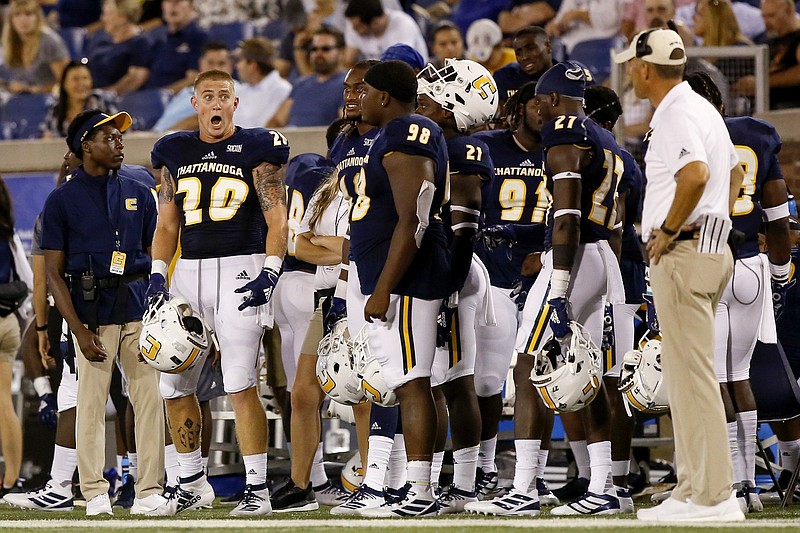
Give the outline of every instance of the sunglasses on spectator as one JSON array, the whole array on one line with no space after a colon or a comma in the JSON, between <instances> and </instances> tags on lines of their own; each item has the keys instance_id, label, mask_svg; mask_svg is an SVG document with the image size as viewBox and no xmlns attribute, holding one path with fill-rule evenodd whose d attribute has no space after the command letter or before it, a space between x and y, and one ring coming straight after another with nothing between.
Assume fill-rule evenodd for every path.
<instances>
[{"instance_id":1,"label":"sunglasses on spectator","mask_svg":"<svg viewBox=\"0 0 800 533\"><path fill-rule=\"evenodd\" d=\"M312 53L317 51L328 52L332 50L339 48L335 46L320 46L318 47L311 47L307 50Z\"/></svg>"}]
</instances>

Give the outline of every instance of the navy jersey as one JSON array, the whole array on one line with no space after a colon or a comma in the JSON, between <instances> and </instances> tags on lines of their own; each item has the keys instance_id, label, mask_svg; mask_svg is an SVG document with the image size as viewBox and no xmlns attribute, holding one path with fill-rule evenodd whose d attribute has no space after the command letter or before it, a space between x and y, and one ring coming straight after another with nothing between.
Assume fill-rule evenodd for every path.
<instances>
[{"instance_id":1,"label":"navy jersey","mask_svg":"<svg viewBox=\"0 0 800 533\"><path fill-rule=\"evenodd\" d=\"M288 160L289 148L286 138L278 132L261 128L244 129L236 127L235 134L221 142L209 143L200 140L198 131L177 132L164 137L156 142L151 155L152 166L157 169L166 166L177 183L175 200L181 210L181 252L183 258L195 259L264 253L267 228L253 182L252 170L263 162L281 166Z\"/></svg>"},{"instance_id":2,"label":"navy jersey","mask_svg":"<svg viewBox=\"0 0 800 533\"><path fill-rule=\"evenodd\" d=\"M493 286L510 289L520 277L521 266L526 256L530 253L544 250L545 222L551 199L548 189L542 151L529 152L520 147L509 130L488 130L476 133L474 137L485 142L489 148L494 168L494 175L491 180L485 183L482 190L482 226L487 227L511 223L528 226L531 231L523 242L516 243L511 249L500 248L487 250L480 241L476 241L476 252L487 267Z\"/></svg>"},{"instance_id":3,"label":"navy jersey","mask_svg":"<svg viewBox=\"0 0 800 533\"><path fill-rule=\"evenodd\" d=\"M340 134L335 140L329 152L330 160L334 167L339 179L340 188L344 196L352 201L357 195L355 191L354 179L364 162L364 158L372 144L375 137L380 130L377 128L373 128L361 136L356 133L350 135Z\"/></svg>"},{"instance_id":4,"label":"navy jersey","mask_svg":"<svg viewBox=\"0 0 800 533\"><path fill-rule=\"evenodd\" d=\"M628 192L625 203L625 224L623 228L621 256L627 259L644 262L644 258L639 238L634 224L641 219L642 207L642 194L644 187L644 179L640 168L631 153L626 150L622 149L622 158L624 169L617 188L619 193Z\"/></svg>"},{"instance_id":5,"label":"navy jersey","mask_svg":"<svg viewBox=\"0 0 800 533\"><path fill-rule=\"evenodd\" d=\"M549 121L543 126L541 134L545 152L551 147L570 144L589 150L590 156L589 164L581 170L581 202L580 243L589 243L608 239L616 222L615 200L620 177L624 171L621 149L616 142L612 134L587 117L576 115L561 115ZM548 233L553 230L550 224Z\"/></svg>"},{"instance_id":6,"label":"navy jersey","mask_svg":"<svg viewBox=\"0 0 800 533\"><path fill-rule=\"evenodd\" d=\"M734 205L732 220L734 229L741 231L745 234L745 241L737 250L738 258L754 257L759 253L758 234L762 228L763 212L761 205L764 184L768 181L783 178L777 155L781 148L781 139L773 126L766 122L750 117L734 117L724 119L745 174L739 195Z\"/></svg>"},{"instance_id":7,"label":"navy jersey","mask_svg":"<svg viewBox=\"0 0 800 533\"><path fill-rule=\"evenodd\" d=\"M455 174L476 175L480 176L483 184L490 181L495 173L488 146L482 141L472 136L463 135L450 138L446 140L447 150L449 158L449 171L451 176ZM452 235L451 227L450 209L448 204L441 214L448 240Z\"/></svg>"},{"instance_id":8,"label":"navy jersey","mask_svg":"<svg viewBox=\"0 0 800 533\"><path fill-rule=\"evenodd\" d=\"M448 157L445 140L441 128L428 118L415 114L397 118L389 122L376 136L355 179L355 191L358 195L354 201L350 216L350 255L357 262L362 294L368 295L373 293L375 285L386 262L391 240L398 218L389 179L383 164L384 157L393 152L426 157L433 160L435 167L435 192L429 215L429 224L413 262L400 282L391 292L429 300L442 298L448 295L450 267L443 226L437 215L446 197Z\"/></svg>"},{"instance_id":9,"label":"navy jersey","mask_svg":"<svg viewBox=\"0 0 800 533\"><path fill-rule=\"evenodd\" d=\"M330 162L321 155L312 153L306 153L293 157L288 163L285 176L287 191L289 226L287 255L283 264L284 271L304 271L310 273L316 272L316 265L297 259L295 255L297 231L310 201L317 188L322 181L332 170Z\"/></svg>"},{"instance_id":10,"label":"navy jersey","mask_svg":"<svg viewBox=\"0 0 800 533\"><path fill-rule=\"evenodd\" d=\"M518 62L512 62L498 69L494 72L493 77L497 86L500 101L505 102L518 91L520 87L529 82L537 82L540 75L530 76L524 72Z\"/></svg>"}]
</instances>

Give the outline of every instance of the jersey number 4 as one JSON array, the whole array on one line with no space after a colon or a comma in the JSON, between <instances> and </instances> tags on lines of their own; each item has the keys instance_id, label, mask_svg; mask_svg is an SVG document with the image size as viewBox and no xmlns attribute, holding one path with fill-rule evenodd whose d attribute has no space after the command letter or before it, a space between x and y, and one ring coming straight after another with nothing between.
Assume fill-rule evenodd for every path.
<instances>
[{"instance_id":1,"label":"jersey number 4","mask_svg":"<svg viewBox=\"0 0 800 533\"><path fill-rule=\"evenodd\" d=\"M236 178L221 176L212 187L210 197L210 203L207 209L207 217L212 221L223 221L232 219L247 197L249 192L249 186L243 181ZM202 186L200 179L196 177L183 177L178 180L176 195L185 194L183 202L183 209L186 226L197 224L203 222L203 209L200 205Z\"/></svg>"}]
</instances>

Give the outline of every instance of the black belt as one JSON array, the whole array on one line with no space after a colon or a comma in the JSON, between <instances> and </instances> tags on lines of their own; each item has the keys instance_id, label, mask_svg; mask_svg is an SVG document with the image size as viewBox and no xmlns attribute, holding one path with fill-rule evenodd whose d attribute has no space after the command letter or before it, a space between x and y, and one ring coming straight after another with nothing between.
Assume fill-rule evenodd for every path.
<instances>
[{"instance_id":1,"label":"black belt","mask_svg":"<svg viewBox=\"0 0 800 533\"><path fill-rule=\"evenodd\" d=\"M144 273L134 274L126 276L116 276L105 278L96 278L96 285L98 289L118 288L122 282L123 283L128 284L136 281L148 279L148 275Z\"/></svg>"},{"instance_id":2,"label":"black belt","mask_svg":"<svg viewBox=\"0 0 800 533\"><path fill-rule=\"evenodd\" d=\"M674 240L678 241L687 240L695 240L699 239L700 233L700 229L690 230L680 231Z\"/></svg>"}]
</instances>

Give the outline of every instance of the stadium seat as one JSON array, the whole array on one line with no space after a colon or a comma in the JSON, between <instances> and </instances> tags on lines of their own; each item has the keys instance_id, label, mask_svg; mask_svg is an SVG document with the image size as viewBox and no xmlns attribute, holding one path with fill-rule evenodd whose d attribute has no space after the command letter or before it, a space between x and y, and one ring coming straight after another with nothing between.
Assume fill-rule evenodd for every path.
<instances>
[{"instance_id":1,"label":"stadium seat","mask_svg":"<svg viewBox=\"0 0 800 533\"><path fill-rule=\"evenodd\" d=\"M279 43L284 37L290 33L291 27L285 22L278 20L272 20L265 24L254 29L254 35L258 36L262 36L275 43Z\"/></svg>"},{"instance_id":2,"label":"stadium seat","mask_svg":"<svg viewBox=\"0 0 800 533\"><path fill-rule=\"evenodd\" d=\"M601 84L611 75L611 67L610 50L624 46L624 38L620 36L610 38L584 41L577 44L570 55L568 59L577 61L589 68L595 77L595 82Z\"/></svg>"},{"instance_id":3,"label":"stadium seat","mask_svg":"<svg viewBox=\"0 0 800 533\"><path fill-rule=\"evenodd\" d=\"M22 94L11 97L4 105L0 117L0 133L4 140L40 138L41 134L41 125L45 118L52 98L49 94Z\"/></svg>"},{"instance_id":4,"label":"stadium seat","mask_svg":"<svg viewBox=\"0 0 800 533\"><path fill-rule=\"evenodd\" d=\"M800 387L797 376L794 376L781 344L764 344L758 341L751 360L750 379L751 386L756 402L758 419L758 423L783 422L800 416ZM778 487L782 500L782 507L786 506L791 499L800 469L800 462L793 474L792 481L784 496ZM757 440L759 450L775 486L778 486L774 472L760 440Z\"/></svg>"},{"instance_id":5,"label":"stadium seat","mask_svg":"<svg viewBox=\"0 0 800 533\"><path fill-rule=\"evenodd\" d=\"M133 120L132 130L137 131L150 130L161 116L171 96L169 90L158 88L141 90L122 96L119 102L119 109L128 112L131 116Z\"/></svg>"},{"instance_id":6,"label":"stadium seat","mask_svg":"<svg viewBox=\"0 0 800 533\"><path fill-rule=\"evenodd\" d=\"M65 42L70 53L71 58L76 60L82 57L84 44L86 37L86 30L82 27L67 27L59 29L59 34Z\"/></svg>"},{"instance_id":7,"label":"stadium seat","mask_svg":"<svg viewBox=\"0 0 800 533\"><path fill-rule=\"evenodd\" d=\"M215 40L220 40L224 42L233 50L237 48L240 41L253 37L254 33L253 25L249 22L235 22L231 23L217 24L209 27L208 34Z\"/></svg>"}]
</instances>

